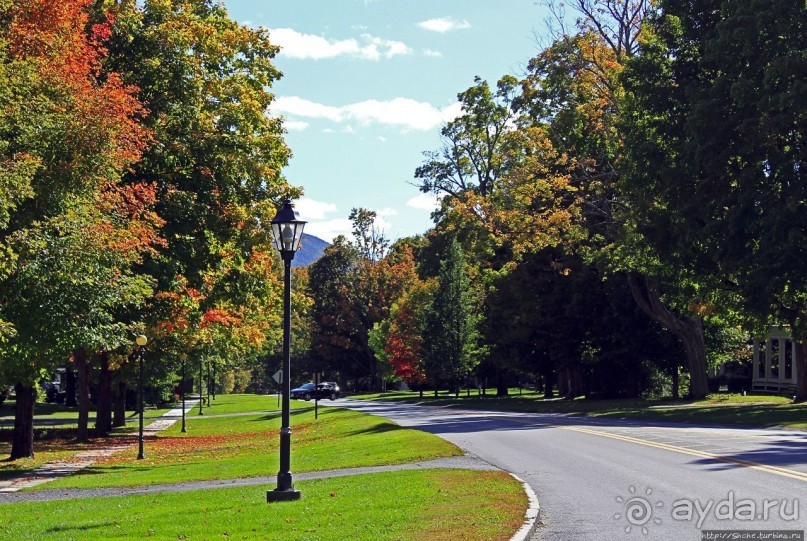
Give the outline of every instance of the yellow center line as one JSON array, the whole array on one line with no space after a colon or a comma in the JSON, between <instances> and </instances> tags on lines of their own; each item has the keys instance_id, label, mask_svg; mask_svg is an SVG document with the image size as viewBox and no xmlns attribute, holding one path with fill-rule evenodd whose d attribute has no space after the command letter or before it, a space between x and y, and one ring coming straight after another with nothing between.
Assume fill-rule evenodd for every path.
<instances>
[{"instance_id":1,"label":"yellow center line","mask_svg":"<svg viewBox=\"0 0 807 541\"><path fill-rule=\"evenodd\" d=\"M776 466L766 465L752 461L717 455L712 453L666 444L653 442L646 440L590 429L580 427L564 426L557 426L557 428L599 436L660 449L737 465L760 471L807 482L807 473Z\"/></svg>"},{"instance_id":2,"label":"yellow center line","mask_svg":"<svg viewBox=\"0 0 807 541\"><path fill-rule=\"evenodd\" d=\"M660 449L701 458L705 458L721 462L737 465L764 472L807 482L807 473L780 467L762 464L752 461L718 455L712 453L636 438L578 426L561 425L532 421L528 419L511 417L509 420L524 424L549 428L555 428L589 434Z\"/></svg>"}]
</instances>

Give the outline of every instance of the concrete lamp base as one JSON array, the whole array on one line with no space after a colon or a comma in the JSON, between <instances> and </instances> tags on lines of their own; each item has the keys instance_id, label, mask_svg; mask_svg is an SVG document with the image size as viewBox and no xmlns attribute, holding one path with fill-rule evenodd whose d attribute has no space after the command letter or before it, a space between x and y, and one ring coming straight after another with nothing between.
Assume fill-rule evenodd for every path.
<instances>
[{"instance_id":1,"label":"concrete lamp base","mask_svg":"<svg viewBox=\"0 0 807 541\"><path fill-rule=\"evenodd\" d=\"M292 489L288 490L282 490L277 489L273 490L267 491L267 503L286 501L293 501L301 499L301 492L297 490Z\"/></svg>"}]
</instances>

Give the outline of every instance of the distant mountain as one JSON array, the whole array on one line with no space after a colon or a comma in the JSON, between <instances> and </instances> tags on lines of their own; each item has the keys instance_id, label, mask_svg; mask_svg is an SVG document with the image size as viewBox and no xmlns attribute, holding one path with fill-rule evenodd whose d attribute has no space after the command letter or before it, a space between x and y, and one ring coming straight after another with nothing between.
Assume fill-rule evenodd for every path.
<instances>
[{"instance_id":1,"label":"distant mountain","mask_svg":"<svg viewBox=\"0 0 807 541\"><path fill-rule=\"evenodd\" d=\"M296 267L307 266L317 261L322 256L324 251L330 244L315 236L303 233L300 250L296 253L292 263L292 267Z\"/></svg>"}]
</instances>

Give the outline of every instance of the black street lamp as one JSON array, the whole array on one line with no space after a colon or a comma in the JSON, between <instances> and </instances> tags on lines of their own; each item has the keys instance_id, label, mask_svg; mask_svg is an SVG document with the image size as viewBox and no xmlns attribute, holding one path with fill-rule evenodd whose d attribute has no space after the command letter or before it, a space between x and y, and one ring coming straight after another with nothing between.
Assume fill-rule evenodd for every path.
<instances>
[{"instance_id":1,"label":"black street lamp","mask_svg":"<svg viewBox=\"0 0 807 541\"><path fill-rule=\"evenodd\" d=\"M290 288L291 263L299 247L306 222L299 219L298 213L294 211L290 200L285 200L281 208L271 222L273 241L281 256L284 266L283 336L282 379L281 389L282 393L282 410L280 438L280 467L277 479L277 488L267 492L267 502L298 500L301 496L300 492L294 489L290 467L291 432L290 427Z\"/></svg>"},{"instance_id":2,"label":"black street lamp","mask_svg":"<svg viewBox=\"0 0 807 541\"><path fill-rule=\"evenodd\" d=\"M206 389L206 400L209 408L211 404L210 400L211 384L211 362L212 361L208 360L207 365Z\"/></svg>"},{"instance_id":3,"label":"black street lamp","mask_svg":"<svg viewBox=\"0 0 807 541\"><path fill-rule=\"evenodd\" d=\"M139 422L139 447L137 459L141 460L145 458L144 453L144 442L143 438L144 420L144 380L143 363L144 349L148 341L147 337L141 334L136 337L135 342L138 347L139 345L139 385L138 400Z\"/></svg>"},{"instance_id":4,"label":"black street lamp","mask_svg":"<svg viewBox=\"0 0 807 541\"><path fill-rule=\"evenodd\" d=\"M186 395L185 391L186 377L186 356L182 353L181 362L182 362L181 369L181 379L180 388L182 404L182 423L181 432L186 434Z\"/></svg>"},{"instance_id":5,"label":"black street lamp","mask_svg":"<svg viewBox=\"0 0 807 541\"><path fill-rule=\"evenodd\" d=\"M216 401L216 370L217 366L216 363L213 363L212 368L212 376L211 387L212 399Z\"/></svg>"},{"instance_id":6,"label":"black street lamp","mask_svg":"<svg viewBox=\"0 0 807 541\"><path fill-rule=\"evenodd\" d=\"M199 415L203 415L203 404L204 400L203 389L203 361L200 357L199 366Z\"/></svg>"}]
</instances>

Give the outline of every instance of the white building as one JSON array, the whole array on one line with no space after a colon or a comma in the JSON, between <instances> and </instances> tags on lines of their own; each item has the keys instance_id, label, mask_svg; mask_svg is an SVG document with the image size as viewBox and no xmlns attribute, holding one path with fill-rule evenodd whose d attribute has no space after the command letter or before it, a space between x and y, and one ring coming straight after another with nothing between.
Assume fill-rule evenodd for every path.
<instances>
[{"instance_id":1,"label":"white building","mask_svg":"<svg viewBox=\"0 0 807 541\"><path fill-rule=\"evenodd\" d=\"M783 391L795 389L797 380L797 367L795 361L795 345L791 337L789 326L778 326L770 327L765 340L754 340L753 349L753 369L752 390L757 391Z\"/></svg>"}]
</instances>

